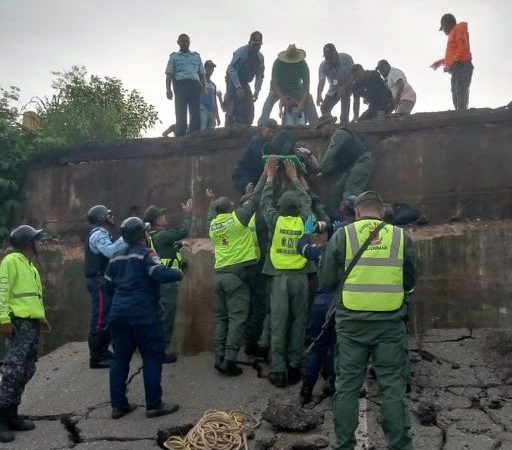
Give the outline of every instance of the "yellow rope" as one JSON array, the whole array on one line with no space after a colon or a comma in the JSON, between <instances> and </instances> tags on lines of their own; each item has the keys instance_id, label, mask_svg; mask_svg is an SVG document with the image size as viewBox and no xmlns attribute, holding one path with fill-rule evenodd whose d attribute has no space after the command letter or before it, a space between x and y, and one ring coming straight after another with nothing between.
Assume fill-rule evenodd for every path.
<instances>
[{"instance_id":1,"label":"yellow rope","mask_svg":"<svg viewBox=\"0 0 512 450\"><path fill-rule=\"evenodd\" d=\"M170 436L163 445L167 450L239 450L243 448L248 450L247 437L247 432L258 427L260 422L253 416L250 416L241 411L231 411L227 413L223 411L206 411L202 417L198 422L188 433L184 438L177 436Z\"/></svg>"}]
</instances>

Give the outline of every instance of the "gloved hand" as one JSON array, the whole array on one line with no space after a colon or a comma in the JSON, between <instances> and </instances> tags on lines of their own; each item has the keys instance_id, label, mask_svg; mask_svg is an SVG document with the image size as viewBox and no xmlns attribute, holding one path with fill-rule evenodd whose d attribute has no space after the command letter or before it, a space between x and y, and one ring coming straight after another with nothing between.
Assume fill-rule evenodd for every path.
<instances>
[{"instance_id":1,"label":"gloved hand","mask_svg":"<svg viewBox=\"0 0 512 450\"><path fill-rule=\"evenodd\" d=\"M313 216L309 216L311 217L308 217L305 223L304 230L304 234L312 235L315 231L317 226L315 218Z\"/></svg>"},{"instance_id":2,"label":"gloved hand","mask_svg":"<svg viewBox=\"0 0 512 450\"><path fill-rule=\"evenodd\" d=\"M336 220L334 221L333 221L331 225L332 229L332 232L335 233L338 229L342 227L342 221Z\"/></svg>"}]
</instances>

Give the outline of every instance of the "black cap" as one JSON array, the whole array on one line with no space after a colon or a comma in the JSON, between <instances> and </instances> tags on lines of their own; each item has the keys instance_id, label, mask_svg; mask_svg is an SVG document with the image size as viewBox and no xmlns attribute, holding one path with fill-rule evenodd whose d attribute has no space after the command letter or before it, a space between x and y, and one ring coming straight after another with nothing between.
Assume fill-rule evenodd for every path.
<instances>
[{"instance_id":1,"label":"black cap","mask_svg":"<svg viewBox=\"0 0 512 450\"><path fill-rule=\"evenodd\" d=\"M267 142L263 147L261 152L265 155L290 155L294 154L296 139L295 135L291 132L286 130L282 130L271 140L273 141Z\"/></svg>"},{"instance_id":2,"label":"black cap","mask_svg":"<svg viewBox=\"0 0 512 450\"><path fill-rule=\"evenodd\" d=\"M276 129L278 128L278 124L276 120L274 119L268 119L263 125L263 127L267 128Z\"/></svg>"},{"instance_id":3,"label":"black cap","mask_svg":"<svg viewBox=\"0 0 512 450\"><path fill-rule=\"evenodd\" d=\"M149 223L153 226L157 219L166 213L166 209L164 208L157 208L156 206L152 205L146 209L146 210L144 214L144 221Z\"/></svg>"},{"instance_id":4,"label":"black cap","mask_svg":"<svg viewBox=\"0 0 512 450\"><path fill-rule=\"evenodd\" d=\"M382 199L379 194L373 191L365 191L357 196L354 202L354 208L358 207L358 206L364 202L371 201L376 202L382 206L384 205Z\"/></svg>"},{"instance_id":5,"label":"black cap","mask_svg":"<svg viewBox=\"0 0 512 450\"><path fill-rule=\"evenodd\" d=\"M384 59L380 59L382 60L379 60L377 66L376 65L376 70L379 70L380 68L389 67L390 65L388 61Z\"/></svg>"},{"instance_id":6,"label":"black cap","mask_svg":"<svg viewBox=\"0 0 512 450\"><path fill-rule=\"evenodd\" d=\"M440 32L442 30L444 25L449 24L456 24L456 20L453 14L449 13L445 14L444 14L441 19L441 25L439 29Z\"/></svg>"},{"instance_id":7,"label":"black cap","mask_svg":"<svg viewBox=\"0 0 512 450\"><path fill-rule=\"evenodd\" d=\"M211 60L206 60L204 64L205 67L209 65L215 67L216 67L216 64Z\"/></svg>"}]
</instances>

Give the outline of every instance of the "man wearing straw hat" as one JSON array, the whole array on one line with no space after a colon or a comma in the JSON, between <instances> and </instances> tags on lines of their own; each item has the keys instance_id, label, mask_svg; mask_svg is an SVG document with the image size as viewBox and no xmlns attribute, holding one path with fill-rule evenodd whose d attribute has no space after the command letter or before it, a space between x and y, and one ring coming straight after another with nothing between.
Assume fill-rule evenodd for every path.
<instances>
[{"instance_id":1,"label":"man wearing straw hat","mask_svg":"<svg viewBox=\"0 0 512 450\"><path fill-rule=\"evenodd\" d=\"M287 108L296 106L299 112L304 112L306 123L313 126L317 123L318 117L312 97L309 92L310 84L310 74L308 66L305 61L306 53L303 49L297 48L294 44L290 44L286 50L280 52L273 65L272 72L271 89L263 107L261 116L257 123L260 125L267 122L271 113L274 104L279 100L284 108Z\"/></svg>"}]
</instances>

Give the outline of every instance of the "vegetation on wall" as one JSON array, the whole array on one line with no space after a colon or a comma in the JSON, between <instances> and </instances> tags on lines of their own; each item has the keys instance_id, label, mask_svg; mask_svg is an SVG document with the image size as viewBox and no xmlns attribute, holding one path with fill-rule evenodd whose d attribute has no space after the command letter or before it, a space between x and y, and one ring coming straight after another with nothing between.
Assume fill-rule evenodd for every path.
<instances>
[{"instance_id":1,"label":"vegetation on wall","mask_svg":"<svg viewBox=\"0 0 512 450\"><path fill-rule=\"evenodd\" d=\"M119 79L89 75L84 67L74 66L70 70L62 72L51 72L54 76L51 86L53 93L50 97L34 97L26 107L19 108L19 89L13 86L0 90L0 237L4 237L12 223L19 204L19 196L26 168L37 161L47 161L57 157L70 148L91 140L102 141L137 138L157 123L158 115L153 106L147 103L137 90L128 91ZM27 112L28 108L36 111Z\"/></svg>"}]
</instances>

